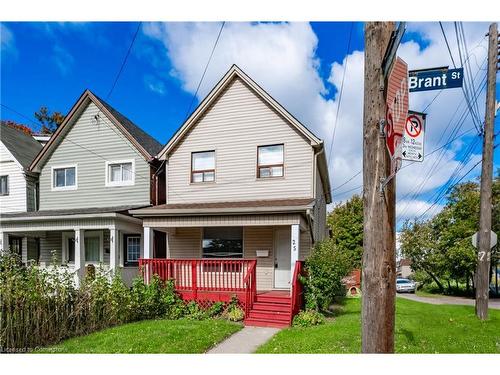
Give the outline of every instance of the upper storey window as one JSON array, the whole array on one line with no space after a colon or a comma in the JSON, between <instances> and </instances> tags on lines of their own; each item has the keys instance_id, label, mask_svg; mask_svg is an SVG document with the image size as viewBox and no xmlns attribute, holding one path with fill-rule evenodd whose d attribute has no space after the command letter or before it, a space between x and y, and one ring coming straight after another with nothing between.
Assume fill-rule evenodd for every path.
<instances>
[{"instance_id":1,"label":"upper storey window","mask_svg":"<svg viewBox=\"0 0 500 375\"><path fill-rule=\"evenodd\" d=\"M215 182L215 151L205 151L203 152L192 152L191 179L191 183L208 182Z\"/></svg>"},{"instance_id":2,"label":"upper storey window","mask_svg":"<svg viewBox=\"0 0 500 375\"><path fill-rule=\"evenodd\" d=\"M107 173L106 182L106 186L115 186L134 185L134 160L124 160L122 161L118 161L106 162L106 175Z\"/></svg>"},{"instance_id":3,"label":"upper storey window","mask_svg":"<svg viewBox=\"0 0 500 375\"><path fill-rule=\"evenodd\" d=\"M284 144L276 144L278 145L258 146L258 154L257 177L259 178L282 177L284 176Z\"/></svg>"},{"instance_id":4,"label":"upper storey window","mask_svg":"<svg viewBox=\"0 0 500 375\"><path fill-rule=\"evenodd\" d=\"M54 190L72 190L77 188L77 184L76 165L70 165L72 166L56 167L52 167L52 183L53 181L52 188Z\"/></svg>"}]
</instances>

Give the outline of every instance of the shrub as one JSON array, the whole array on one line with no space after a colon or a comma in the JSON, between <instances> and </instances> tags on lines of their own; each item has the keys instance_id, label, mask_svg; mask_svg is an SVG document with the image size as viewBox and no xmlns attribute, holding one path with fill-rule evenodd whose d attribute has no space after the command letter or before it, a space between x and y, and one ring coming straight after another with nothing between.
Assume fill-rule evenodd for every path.
<instances>
[{"instance_id":1,"label":"shrub","mask_svg":"<svg viewBox=\"0 0 500 375\"><path fill-rule=\"evenodd\" d=\"M306 277L301 277L301 280L304 285L304 289L306 305L306 310L314 310L327 309L336 296L345 296L346 292L342 280L352 270L353 264L348 253L342 251L334 244L333 240L329 239L318 243L314 246L310 255L306 260L305 265Z\"/></svg>"},{"instance_id":2,"label":"shrub","mask_svg":"<svg viewBox=\"0 0 500 375\"><path fill-rule=\"evenodd\" d=\"M244 318L244 312L239 306L239 302L237 297L233 295L225 310L222 315L223 315L223 317L231 321L235 322L242 321Z\"/></svg>"},{"instance_id":3,"label":"shrub","mask_svg":"<svg viewBox=\"0 0 500 375\"><path fill-rule=\"evenodd\" d=\"M223 312L224 308L224 303L222 302L216 302L212 304L208 310L207 313L209 317L216 317L220 316Z\"/></svg>"},{"instance_id":4,"label":"shrub","mask_svg":"<svg viewBox=\"0 0 500 375\"><path fill-rule=\"evenodd\" d=\"M317 325L324 323L324 316L319 312L315 310L307 310L305 311L301 311L294 317L293 322L293 326L302 327L307 327Z\"/></svg>"}]
</instances>

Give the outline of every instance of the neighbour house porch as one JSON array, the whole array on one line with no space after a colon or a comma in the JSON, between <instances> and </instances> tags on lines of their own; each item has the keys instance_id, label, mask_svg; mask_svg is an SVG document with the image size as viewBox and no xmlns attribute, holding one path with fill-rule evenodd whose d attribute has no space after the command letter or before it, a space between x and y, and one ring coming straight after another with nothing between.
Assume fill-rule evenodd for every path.
<instances>
[{"instance_id":1,"label":"neighbour house porch","mask_svg":"<svg viewBox=\"0 0 500 375\"><path fill-rule=\"evenodd\" d=\"M226 207L222 204L188 205L166 205L130 211L133 215L143 218L144 234L144 256L139 263L146 281L156 274L163 280L173 279L176 289L185 300L194 300L206 305L219 301L228 302L235 295L245 312L245 323L255 325L278 326L289 325L293 316L301 307L302 292L298 279L303 267L303 261L309 253L312 245L312 233L305 204L311 203L310 198L299 207L288 201L286 206L249 207L245 211L241 201L238 207Z\"/></svg>"},{"instance_id":2,"label":"neighbour house porch","mask_svg":"<svg viewBox=\"0 0 500 375\"><path fill-rule=\"evenodd\" d=\"M0 250L8 249L19 254L23 263L33 262L41 267L49 268L53 265L66 269L73 273L77 282L85 275L85 266L92 264L110 275L119 270L126 284L130 284L132 279L138 275L138 260L142 255L142 230L141 221L126 214L122 208L114 208L105 209L63 210L53 211L41 211L3 214L0 230Z\"/></svg>"}]
</instances>

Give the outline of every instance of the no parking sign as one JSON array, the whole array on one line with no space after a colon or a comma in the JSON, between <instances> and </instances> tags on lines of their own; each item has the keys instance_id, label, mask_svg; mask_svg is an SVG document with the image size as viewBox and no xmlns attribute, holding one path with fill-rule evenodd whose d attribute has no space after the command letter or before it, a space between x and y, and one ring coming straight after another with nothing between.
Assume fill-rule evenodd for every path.
<instances>
[{"instance_id":1,"label":"no parking sign","mask_svg":"<svg viewBox=\"0 0 500 375\"><path fill-rule=\"evenodd\" d=\"M422 162L424 158L424 142L425 122L426 114L418 112L410 111L407 113L409 114L406 122L402 145L402 156L403 160L415 161Z\"/></svg>"}]
</instances>

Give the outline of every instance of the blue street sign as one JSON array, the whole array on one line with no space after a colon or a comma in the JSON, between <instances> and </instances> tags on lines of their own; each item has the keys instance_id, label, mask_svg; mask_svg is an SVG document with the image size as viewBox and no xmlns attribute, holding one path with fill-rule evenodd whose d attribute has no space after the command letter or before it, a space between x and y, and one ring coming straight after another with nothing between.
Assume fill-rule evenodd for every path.
<instances>
[{"instance_id":1,"label":"blue street sign","mask_svg":"<svg viewBox=\"0 0 500 375\"><path fill-rule=\"evenodd\" d=\"M422 70L409 71L409 76L408 80L409 92L414 92L463 87L462 86L463 80L463 68L453 69L446 68L438 68Z\"/></svg>"}]
</instances>

